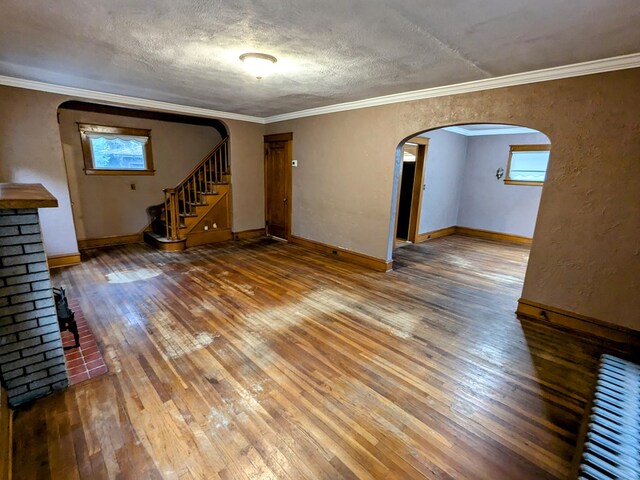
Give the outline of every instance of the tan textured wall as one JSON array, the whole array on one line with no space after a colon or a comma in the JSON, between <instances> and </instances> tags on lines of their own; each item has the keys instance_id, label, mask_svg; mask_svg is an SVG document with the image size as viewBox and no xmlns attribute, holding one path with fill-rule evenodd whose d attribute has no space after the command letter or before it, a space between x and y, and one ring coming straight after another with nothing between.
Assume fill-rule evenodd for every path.
<instances>
[{"instance_id":1,"label":"tan textured wall","mask_svg":"<svg viewBox=\"0 0 640 480\"><path fill-rule=\"evenodd\" d=\"M140 233L150 222L145 208L164 202L163 189L174 186L185 177L200 160L219 143L222 138L216 129L209 127L89 112L61 109L59 113L60 132L69 185L77 236L78 240L120 235L128 235ZM85 175L81 141L77 123L84 123L110 126L151 129L153 163L155 175ZM131 184L135 184L136 190L131 190Z\"/></svg>"},{"instance_id":2,"label":"tan textured wall","mask_svg":"<svg viewBox=\"0 0 640 480\"><path fill-rule=\"evenodd\" d=\"M265 125L259 124L227 120L225 124L232 133L230 148L231 156L232 184L233 232L262 228L265 226L264 191L264 161L263 140Z\"/></svg>"},{"instance_id":3,"label":"tan textured wall","mask_svg":"<svg viewBox=\"0 0 640 480\"><path fill-rule=\"evenodd\" d=\"M425 130L452 124L487 122L525 125L545 133L554 145L547 180L544 188L523 293L524 298L640 330L640 69L623 71L424 100L305 118L267 125L267 133L294 132L294 157L300 164L293 172L293 235L348 248L383 259L391 258L392 204L397 146L404 138Z\"/></svg>"},{"instance_id":4,"label":"tan textured wall","mask_svg":"<svg viewBox=\"0 0 640 480\"><path fill-rule=\"evenodd\" d=\"M41 219L45 246L48 256L78 252L62 145L57 120L57 109L62 102L78 99L70 96L39 92L17 88L0 86L0 182L42 182L59 200L59 208L41 210ZM231 152L233 200L233 231L264 227L262 138L265 126L237 121L225 121L231 136Z\"/></svg>"},{"instance_id":5,"label":"tan textured wall","mask_svg":"<svg viewBox=\"0 0 640 480\"><path fill-rule=\"evenodd\" d=\"M15 88L0 86L0 182L42 183L58 200L59 207L39 210L45 248L48 255L54 255L78 252L69 194L56 115L59 104L68 99L67 97Z\"/></svg>"}]
</instances>

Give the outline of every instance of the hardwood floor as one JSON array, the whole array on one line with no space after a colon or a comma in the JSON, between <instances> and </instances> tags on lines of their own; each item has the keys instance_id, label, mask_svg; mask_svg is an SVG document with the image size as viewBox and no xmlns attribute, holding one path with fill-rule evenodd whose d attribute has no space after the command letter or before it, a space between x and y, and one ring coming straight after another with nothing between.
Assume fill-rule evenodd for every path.
<instances>
[{"instance_id":1,"label":"hardwood floor","mask_svg":"<svg viewBox=\"0 0 640 480\"><path fill-rule=\"evenodd\" d=\"M528 247L452 235L398 250L393 273L378 273L309 252L297 246L264 239L193 248L183 252L159 252L141 244L92 251L81 265L53 272L53 283L65 285L69 298L78 298L111 372L40 401L16 413L14 432L14 479L191 478L214 479L408 479L419 478L516 479L565 478L569 470L575 440L602 345L519 320L514 315L527 260Z\"/></svg>"}]
</instances>

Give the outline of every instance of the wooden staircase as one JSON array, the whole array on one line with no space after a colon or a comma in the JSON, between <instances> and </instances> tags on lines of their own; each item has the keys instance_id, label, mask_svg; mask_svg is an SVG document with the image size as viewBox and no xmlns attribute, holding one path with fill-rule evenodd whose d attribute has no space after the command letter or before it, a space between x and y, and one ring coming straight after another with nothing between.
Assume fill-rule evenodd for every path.
<instances>
[{"instance_id":1,"label":"wooden staircase","mask_svg":"<svg viewBox=\"0 0 640 480\"><path fill-rule=\"evenodd\" d=\"M207 243L218 242L231 239L231 205L230 201L231 179L228 150L228 138L224 138L176 187L164 189L165 203L151 209L152 221L149 227L144 233L145 241L158 249L174 251L183 250L188 247Z\"/></svg>"}]
</instances>

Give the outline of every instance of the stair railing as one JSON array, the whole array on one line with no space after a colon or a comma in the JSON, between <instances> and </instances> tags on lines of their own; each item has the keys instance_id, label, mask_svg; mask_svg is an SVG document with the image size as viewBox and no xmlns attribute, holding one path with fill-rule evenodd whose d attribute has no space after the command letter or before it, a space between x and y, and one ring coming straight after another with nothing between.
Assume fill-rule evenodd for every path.
<instances>
[{"instance_id":1,"label":"stair railing","mask_svg":"<svg viewBox=\"0 0 640 480\"><path fill-rule=\"evenodd\" d=\"M175 187L164 189L165 197L165 211L166 239L171 240L180 240L180 215L194 215L196 206L201 202L200 193L215 193L215 185L223 182L223 175L230 175L230 169L228 151L228 137L223 140L199 162L189 174Z\"/></svg>"}]
</instances>

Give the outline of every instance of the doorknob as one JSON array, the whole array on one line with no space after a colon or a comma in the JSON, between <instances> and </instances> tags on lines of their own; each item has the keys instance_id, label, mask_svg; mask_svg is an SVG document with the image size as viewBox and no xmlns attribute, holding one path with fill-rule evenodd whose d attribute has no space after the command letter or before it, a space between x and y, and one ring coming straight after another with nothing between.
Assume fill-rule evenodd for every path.
<instances>
[{"instance_id":1,"label":"doorknob","mask_svg":"<svg viewBox=\"0 0 640 480\"><path fill-rule=\"evenodd\" d=\"M284 198L283 201L285 204L288 203L288 199L286 198Z\"/></svg>"}]
</instances>

